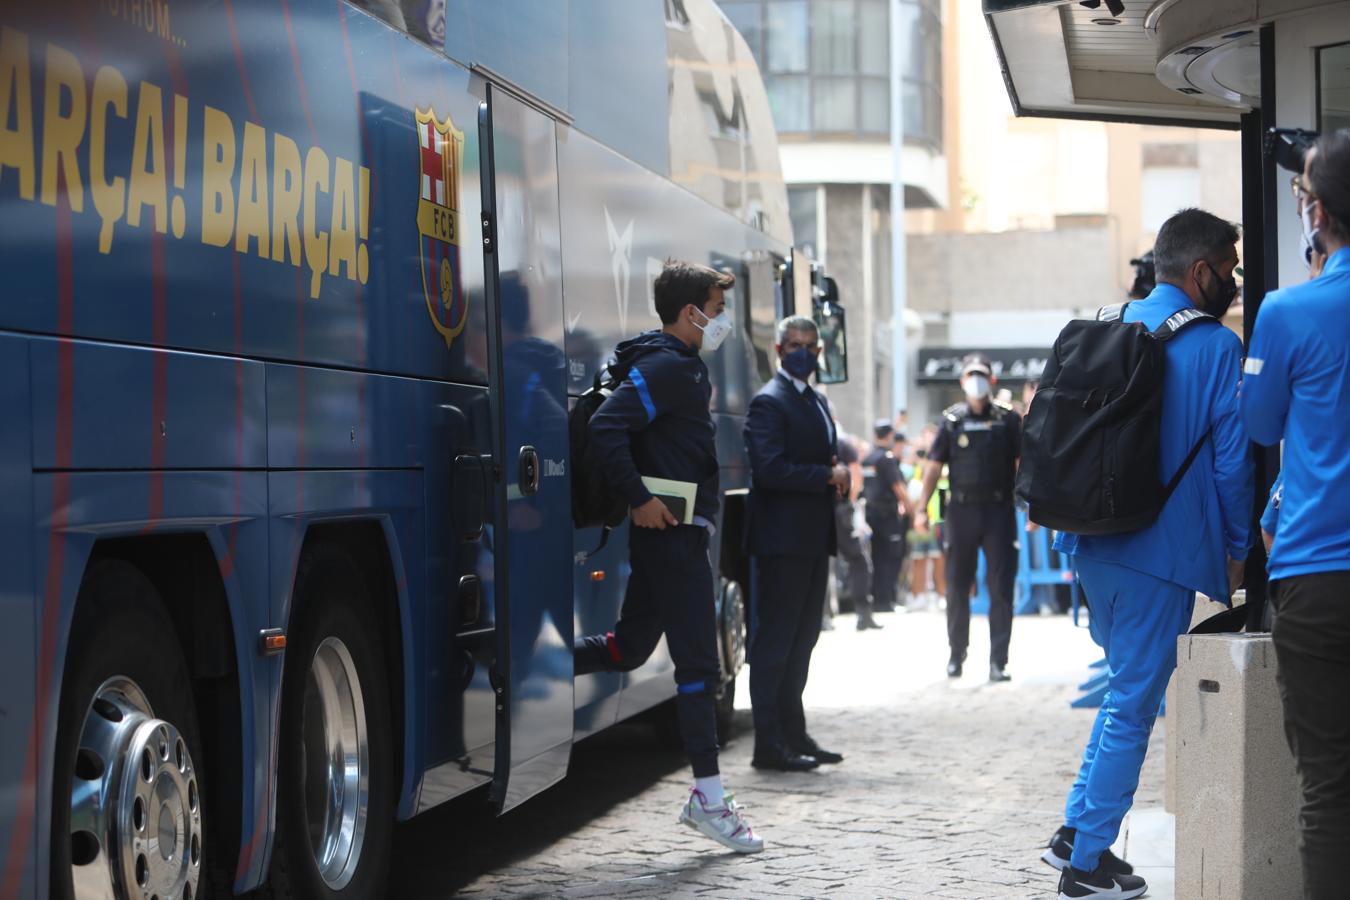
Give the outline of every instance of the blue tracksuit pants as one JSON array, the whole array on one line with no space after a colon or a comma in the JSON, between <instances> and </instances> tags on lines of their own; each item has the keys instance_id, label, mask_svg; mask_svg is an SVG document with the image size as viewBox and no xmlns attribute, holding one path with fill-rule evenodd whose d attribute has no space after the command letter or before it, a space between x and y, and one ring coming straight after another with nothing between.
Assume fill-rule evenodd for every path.
<instances>
[{"instance_id":1,"label":"blue tracksuit pants","mask_svg":"<svg viewBox=\"0 0 1350 900\"><path fill-rule=\"evenodd\" d=\"M1109 680L1107 691L1088 740L1080 769L1066 803L1065 824L1077 830L1071 861L1075 868L1087 872L1096 868L1100 854L1115 842L1124 816L1130 809L1151 733L1169 679L1175 667L1177 638L1188 630L1194 603L1194 591L1117 565L1076 556L1074 563L1088 601L1091 638L1105 650Z\"/></svg>"}]
</instances>

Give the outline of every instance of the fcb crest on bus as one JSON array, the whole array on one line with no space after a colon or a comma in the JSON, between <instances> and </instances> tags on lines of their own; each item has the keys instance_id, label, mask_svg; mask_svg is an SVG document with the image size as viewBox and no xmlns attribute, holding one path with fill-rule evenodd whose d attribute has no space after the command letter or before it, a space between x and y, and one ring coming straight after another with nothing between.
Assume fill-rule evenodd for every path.
<instances>
[{"instance_id":1,"label":"fcb crest on bus","mask_svg":"<svg viewBox=\"0 0 1350 900\"><path fill-rule=\"evenodd\" d=\"M438 120L433 109L415 110L419 144L420 193L417 214L420 248L421 277L427 309L434 325L449 347L464 329L468 308L462 285L459 254L460 237L459 204L460 175L464 145L464 133L456 129L451 119Z\"/></svg>"}]
</instances>

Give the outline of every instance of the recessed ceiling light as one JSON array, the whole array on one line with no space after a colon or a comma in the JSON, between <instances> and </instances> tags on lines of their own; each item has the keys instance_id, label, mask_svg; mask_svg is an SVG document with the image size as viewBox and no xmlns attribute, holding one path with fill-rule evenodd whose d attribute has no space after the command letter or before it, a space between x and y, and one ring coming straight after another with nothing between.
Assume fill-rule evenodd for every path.
<instances>
[{"instance_id":1,"label":"recessed ceiling light","mask_svg":"<svg viewBox=\"0 0 1350 900\"><path fill-rule=\"evenodd\" d=\"M1095 18L1091 20L1093 24L1102 25L1115 25L1120 24L1120 20L1116 18Z\"/></svg>"}]
</instances>

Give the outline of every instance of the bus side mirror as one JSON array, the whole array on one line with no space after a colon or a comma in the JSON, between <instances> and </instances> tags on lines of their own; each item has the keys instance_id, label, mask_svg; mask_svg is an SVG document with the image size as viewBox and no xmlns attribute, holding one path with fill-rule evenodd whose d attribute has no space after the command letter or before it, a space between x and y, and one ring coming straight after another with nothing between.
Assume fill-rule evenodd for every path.
<instances>
[{"instance_id":1,"label":"bus side mirror","mask_svg":"<svg viewBox=\"0 0 1350 900\"><path fill-rule=\"evenodd\" d=\"M814 315L822 345L817 365L817 381L821 384L836 384L848 381L848 360L845 310L837 302L826 299L816 305Z\"/></svg>"}]
</instances>

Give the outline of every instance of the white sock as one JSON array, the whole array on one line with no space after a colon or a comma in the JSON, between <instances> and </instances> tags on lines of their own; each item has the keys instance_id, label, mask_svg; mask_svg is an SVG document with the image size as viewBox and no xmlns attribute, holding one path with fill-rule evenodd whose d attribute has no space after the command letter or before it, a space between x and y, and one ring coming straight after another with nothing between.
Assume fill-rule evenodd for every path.
<instances>
[{"instance_id":1,"label":"white sock","mask_svg":"<svg viewBox=\"0 0 1350 900\"><path fill-rule=\"evenodd\" d=\"M709 808L717 807L723 805L724 791L720 774L711 776L695 778L695 789L703 795L705 805Z\"/></svg>"}]
</instances>

